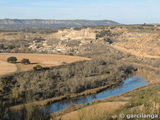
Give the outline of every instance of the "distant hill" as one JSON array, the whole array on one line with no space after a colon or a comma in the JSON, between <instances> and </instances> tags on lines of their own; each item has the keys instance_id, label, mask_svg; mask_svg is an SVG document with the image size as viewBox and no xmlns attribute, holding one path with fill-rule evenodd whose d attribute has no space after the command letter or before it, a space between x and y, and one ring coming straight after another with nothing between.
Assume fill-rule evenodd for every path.
<instances>
[{"instance_id":1,"label":"distant hill","mask_svg":"<svg viewBox=\"0 0 160 120\"><path fill-rule=\"evenodd\" d=\"M32 27L41 28L53 28L70 27L76 27L89 26L93 26L110 25L115 25L120 24L114 21L108 20L51 20L35 19L0 19L0 27L29 27L30 29L30 27L34 28Z\"/></svg>"}]
</instances>

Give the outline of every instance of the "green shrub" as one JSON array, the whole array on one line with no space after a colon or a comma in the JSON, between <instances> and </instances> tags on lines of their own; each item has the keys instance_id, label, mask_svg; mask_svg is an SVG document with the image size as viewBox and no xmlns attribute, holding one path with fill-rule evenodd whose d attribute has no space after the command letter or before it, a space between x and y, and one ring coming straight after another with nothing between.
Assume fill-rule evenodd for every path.
<instances>
[{"instance_id":1,"label":"green shrub","mask_svg":"<svg viewBox=\"0 0 160 120\"><path fill-rule=\"evenodd\" d=\"M24 64L30 64L30 63L29 59L25 59L25 58L21 60L21 63Z\"/></svg>"},{"instance_id":2,"label":"green shrub","mask_svg":"<svg viewBox=\"0 0 160 120\"><path fill-rule=\"evenodd\" d=\"M16 63L17 62L17 58L15 57L10 57L6 60L11 63Z\"/></svg>"}]
</instances>

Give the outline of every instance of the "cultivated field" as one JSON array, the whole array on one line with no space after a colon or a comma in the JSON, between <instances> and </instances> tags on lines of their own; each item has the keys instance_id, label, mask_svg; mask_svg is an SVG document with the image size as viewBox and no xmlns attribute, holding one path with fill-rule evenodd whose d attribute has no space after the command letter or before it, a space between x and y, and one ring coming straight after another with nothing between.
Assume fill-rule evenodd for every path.
<instances>
[{"instance_id":1,"label":"cultivated field","mask_svg":"<svg viewBox=\"0 0 160 120\"><path fill-rule=\"evenodd\" d=\"M69 56L61 55L45 54L31 54L15 53L2 53L4 54L0 54L0 75L3 75L11 72L15 72L16 70L21 71L25 71L33 69L34 66L39 65L43 66L44 67L48 67L60 65L66 63L70 63L78 61L89 60L91 59L82 57L74 56ZM17 57L18 61L17 60L17 64L12 64L5 62L8 60L6 59L10 57L13 56ZM24 58L26 58L30 60L31 64L27 65L21 64L20 61Z\"/></svg>"},{"instance_id":2,"label":"cultivated field","mask_svg":"<svg viewBox=\"0 0 160 120\"><path fill-rule=\"evenodd\" d=\"M16 65L12 64L2 61L0 61L0 75L2 75L10 73L15 72L17 69Z\"/></svg>"}]
</instances>

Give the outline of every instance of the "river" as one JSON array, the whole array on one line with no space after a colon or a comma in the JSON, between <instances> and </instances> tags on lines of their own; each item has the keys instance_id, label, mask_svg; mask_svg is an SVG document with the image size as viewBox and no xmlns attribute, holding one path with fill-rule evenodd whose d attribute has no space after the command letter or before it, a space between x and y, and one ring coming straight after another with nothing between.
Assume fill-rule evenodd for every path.
<instances>
[{"instance_id":1,"label":"river","mask_svg":"<svg viewBox=\"0 0 160 120\"><path fill-rule=\"evenodd\" d=\"M111 96L119 95L132 90L138 87L144 86L148 84L148 82L143 79L145 78L141 77L133 76L134 77L130 77L124 81L125 82L120 85L120 86L115 88L115 87L112 88L94 95L79 97L75 99L71 99L65 100L43 107L43 110L48 109L49 109L49 112L52 113L57 112L66 108L72 105L78 104L89 103L95 100L97 100L110 97Z\"/></svg>"}]
</instances>

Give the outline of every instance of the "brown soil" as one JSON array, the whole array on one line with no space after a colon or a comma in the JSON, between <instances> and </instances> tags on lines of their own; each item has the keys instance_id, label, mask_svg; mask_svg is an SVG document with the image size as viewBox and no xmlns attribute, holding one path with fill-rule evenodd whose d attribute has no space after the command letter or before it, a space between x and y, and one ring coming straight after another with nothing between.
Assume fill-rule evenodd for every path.
<instances>
[{"instance_id":1,"label":"brown soil","mask_svg":"<svg viewBox=\"0 0 160 120\"><path fill-rule=\"evenodd\" d=\"M1 71L0 76L2 72L4 74L8 73L8 69L10 73L11 72L15 72L16 70L16 69L15 65L4 62L5 61L7 61L7 57L8 58L12 56L13 56L17 57L18 61L19 62L24 58L26 58L30 60L31 64L27 65L22 64L20 63L15 64L17 65L18 71L24 71L31 70L34 66L39 65L44 66L42 67L47 67L60 65L64 63L64 62L66 63L70 63L78 61L89 60L90 60L89 58L74 56L57 55L49 54L31 54L15 53L3 53L1 54L0 55L0 60L3 61L3 65L1 62L0 65L1 66L2 66L0 69Z\"/></svg>"},{"instance_id":2,"label":"brown soil","mask_svg":"<svg viewBox=\"0 0 160 120\"><path fill-rule=\"evenodd\" d=\"M15 64L12 64L4 61L0 61L0 75L5 75L7 73L8 74L14 72L18 71L17 70L17 68Z\"/></svg>"}]
</instances>

